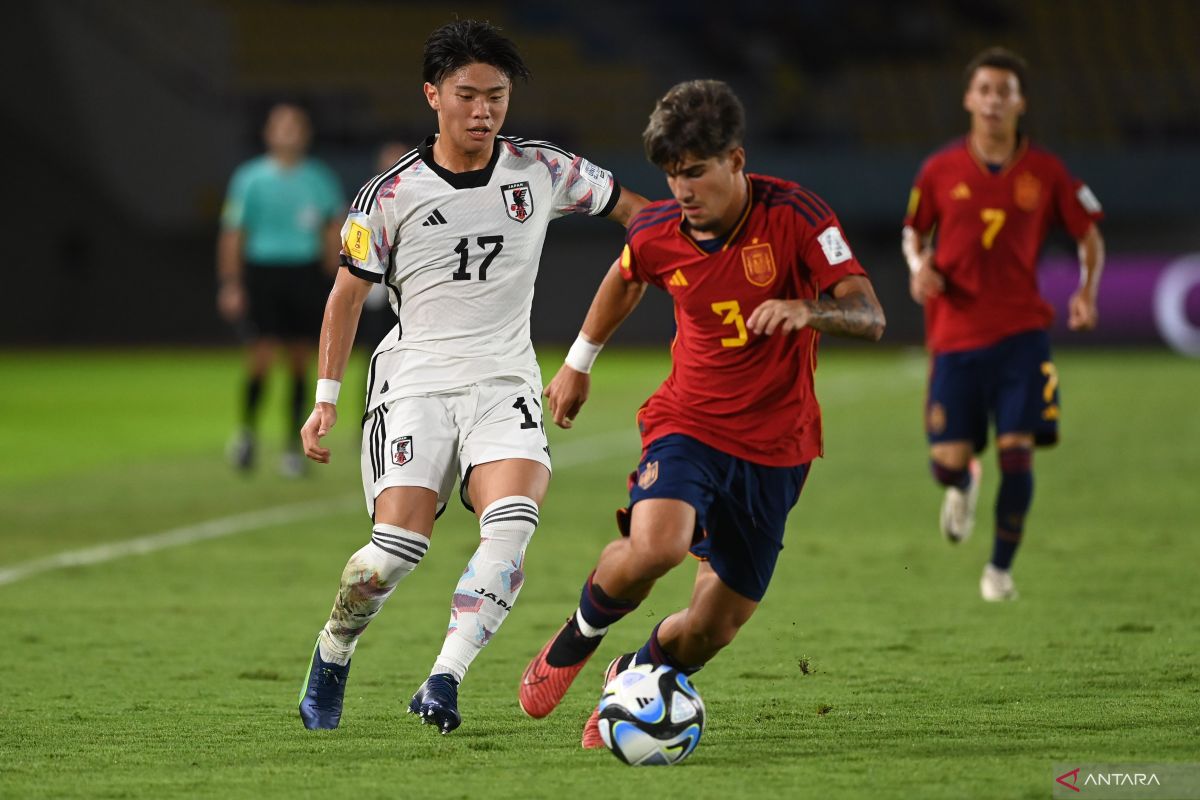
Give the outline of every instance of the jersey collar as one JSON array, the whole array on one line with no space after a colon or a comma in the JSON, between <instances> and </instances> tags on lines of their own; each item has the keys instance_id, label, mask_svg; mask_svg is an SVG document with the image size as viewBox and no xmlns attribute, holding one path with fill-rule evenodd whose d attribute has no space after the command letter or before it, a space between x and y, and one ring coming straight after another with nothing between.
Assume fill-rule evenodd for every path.
<instances>
[{"instance_id":1,"label":"jersey collar","mask_svg":"<svg viewBox=\"0 0 1200 800\"><path fill-rule=\"evenodd\" d=\"M424 140L418 148L418 153L427 166L455 189L467 189L484 187L489 183L496 164L498 160L502 144L498 136L494 139L492 155L487 165L481 169L458 173L448 170L436 163L433 154L433 146L437 139L437 135L431 135Z\"/></svg>"},{"instance_id":2,"label":"jersey collar","mask_svg":"<svg viewBox=\"0 0 1200 800\"><path fill-rule=\"evenodd\" d=\"M965 149L972 160L984 175L997 177L1004 176L1020 161L1027 151L1029 146L1028 136L1018 134L1020 138L1014 151L1004 163L999 171L993 172L989 169L987 164L976 151L968 134L964 140Z\"/></svg>"}]
</instances>

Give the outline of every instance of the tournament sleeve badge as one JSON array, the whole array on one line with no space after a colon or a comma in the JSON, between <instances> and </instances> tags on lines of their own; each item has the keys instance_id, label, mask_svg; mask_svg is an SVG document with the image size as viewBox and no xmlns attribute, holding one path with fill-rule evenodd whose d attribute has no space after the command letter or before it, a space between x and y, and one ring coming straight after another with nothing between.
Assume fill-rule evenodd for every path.
<instances>
[{"instance_id":1,"label":"tournament sleeve badge","mask_svg":"<svg viewBox=\"0 0 1200 800\"><path fill-rule=\"evenodd\" d=\"M351 222L345 240L345 247L347 254L358 261L368 261L370 250L371 235L368 229L356 222Z\"/></svg>"},{"instance_id":2,"label":"tournament sleeve badge","mask_svg":"<svg viewBox=\"0 0 1200 800\"><path fill-rule=\"evenodd\" d=\"M528 180L502 186L501 190L506 212L510 218L520 223L524 223L532 214L535 210Z\"/></svg>"},{"instance_id":3,"label":"tournament sleeve badge","mask_svg":"<svg viewBox=\"0 0 1200 800\"><path fill-rule=\"evenodd\" d=\"M833 266L851 259L852 253L841 232L836 226L829 226L817 238L829 265Z\"/></svg>"},{"instance_id":4,"label":"tournament sleeve badge","mask_svg":"<svg viewBox=\"0 0 1200 800\"><path fill-rule=\"evenodd\" d=\"M769 286L776 278L777 272L772 249L769 243L755 244L744 247L741 253L743 265L746 277L751 284L761 287Z\"/></svg>"}]
</instances>

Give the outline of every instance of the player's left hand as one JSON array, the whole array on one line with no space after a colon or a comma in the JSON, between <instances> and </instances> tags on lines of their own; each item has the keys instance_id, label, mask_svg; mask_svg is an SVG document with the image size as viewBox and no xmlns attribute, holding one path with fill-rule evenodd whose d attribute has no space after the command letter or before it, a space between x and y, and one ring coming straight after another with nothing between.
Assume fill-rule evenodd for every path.
<instances>
[{"instance_id":1,"label":"player's left hand","mask_svg":"<svg viewBox=\"0 0 1200 800\"><path fill-rule=\"evenodd\" d=\"M1089 293L1081 289L1077 291L1071 296L1068 306L1068 326L1071 331L1089 331L1094 329L1098 322L1098 311L1096 301Z\"/></svg>"},{"instance_id":2,"label":"player's left hand","mask_svg":"<svg viewBox=\"0 0 1200 800\"><path fill-rule=\"evenodd\" d=\"M755 309L746 323L749 330L756 334L771 335L778 329L783 333L799 330L806 326L810 318L810 309L804 301L798 300L771 299L764 302Z\"/></svg>"}]
</instances>

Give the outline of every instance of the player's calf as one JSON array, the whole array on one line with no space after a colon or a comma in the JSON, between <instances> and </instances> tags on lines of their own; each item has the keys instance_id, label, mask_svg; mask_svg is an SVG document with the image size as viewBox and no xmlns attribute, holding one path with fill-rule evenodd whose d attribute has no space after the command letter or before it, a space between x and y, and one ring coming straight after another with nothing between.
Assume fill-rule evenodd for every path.
<instances>
[{"instance_id":1,"label":"player's calf","mask_svg":"<svg viewBox=\"0 0 1200 800\"><path fill-rule=\"evenodd\" d=\"M999 570L1009 571L1023 536L1024 522L1032 502L1034 486L1032 471L1032 448L1016 446L1000 448L998 455L1001 474L995 509L995 536L991 564Z\"/></svg>"},{"instance_id":2,"label":"player's calf","mask_svg":"<svg viewBox=\"0 0 1200 800\"><path fill-rule=\"evenodd\" d=\"M523 568L525 552L538 523L538 507L530 497L510 496L491 503L480 515L480 544L463 573L453 594L449 629L441 651L435 662L432 674L446 673L461 682L474 659L496 633L515 604L525 579Z\"/></svg>"},{"instance_id":3,"label":"player's calf","mask_svg":"<svg viewBox=\"0 0 1200 800\"><path fill-rule=\"evenodd\" d=\"M344 569L330 617L318 636L305 686L300 697L300 716L309 729L338 727L341 717L344 693L352 655L359 637L401 580L418 565L429 545L428 537L392 525L376 524L371 542L352 555Z\"/></svg>"},{"instance_id":4,"label":"player's calf","mask_svg":"<svg viewBox=\"0 0 1200 800\"><path fill-rule=\"evenodd\" d=\"M978 459L972 458L967 468L958 469L950 468L931 460L931 468L935 480L946 488L939 518L940 528L943 536L952 543L960 543L968 539L973 531L976 510L981 481L981 465Z\"/></svg>"}]
</instances>

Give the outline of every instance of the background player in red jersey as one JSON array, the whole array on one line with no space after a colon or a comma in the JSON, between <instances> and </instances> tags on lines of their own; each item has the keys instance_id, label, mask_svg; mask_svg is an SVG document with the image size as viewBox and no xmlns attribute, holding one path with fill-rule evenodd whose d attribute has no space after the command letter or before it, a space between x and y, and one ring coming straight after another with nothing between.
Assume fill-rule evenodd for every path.
<instances>
[{"instance_id":1,"label":"background player in red jersey","mask_svg":"<svg viewBox=\"0 0 1200 800\"><path fill-rule=\"evenodd\" d=\"M851 252L834 213L819 197L794 183L745 173L744 114L740 102L724 82L690 81L673 87L657 104L643 137L647 157L665 172L674 199L648 204L629 224L624 252L601 283L575 345L546 392L555 423L568 428L588 396L590 368L599 350L652 284L673 295L677 322L672 373L638 412L644 455L630 482L630 506L619 514L623 537L608 545L584 585L578 609L528 666L519 691L522 708L534 718L550 714L611 625L632 611L648 594L656 581L692 553L700 559L690 606L660 621L641 650L616 658L606 671L605 683L632 662L670 665L692 674L733 639L755 610L768 585L782 542L786 517L800 495L811 461L822 453L820 413L812 386L819 332L879 340L885 318L866 274ZM595 713L584 728L583 747L601 746Z\"/></svg>"},{"instance_id":2,"label":"background player in red jersey","mask_svg":"<svg viewBox=\"0 0 1200 800\"><path fill-rule=\"evenodd\" d=\"M1097 323L1096 295L1103 261L1103 242L1095 222L1102 217L1100 205L1088 187L1073 178L1055 156L1032 145L1017 127L1025 109L1026 65L1020 57L999 47L981 52L968 66L964 106L971 116L970 133L931 156L921 168L911 194L901 245L911 272L910 294L925 308L927 346L933 358L925 417L933 475L946 489L941 512L941 531L952 543L970 536L980 481L979 454L986 446L990 415L994 420L1001 479L996 503L994 551L981 579L981 595L990 602L1017 598L1010 570L1033 496L1032 448L1056 443L1059 408L1057 375L1050 354L1047 332L1054 312L1039 294L1035 263L1051 223L1060 222L1077 242L1082 282L1069 301L1069 328L1090 331Z\"/></svg>"}]
</instances>

